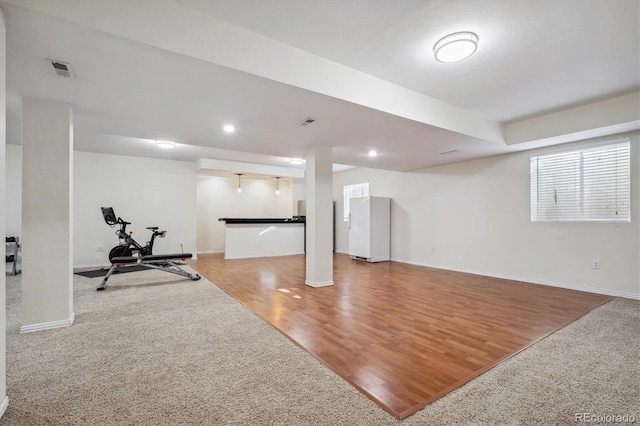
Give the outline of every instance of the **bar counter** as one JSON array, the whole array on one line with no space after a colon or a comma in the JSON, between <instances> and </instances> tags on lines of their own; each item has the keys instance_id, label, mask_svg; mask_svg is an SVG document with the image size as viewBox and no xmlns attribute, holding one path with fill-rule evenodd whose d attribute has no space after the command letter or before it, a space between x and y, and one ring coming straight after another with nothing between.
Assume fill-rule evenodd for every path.
<instances>
[{"instance_id":1,"label":"bar counter","mask_svg":"<svg viewBox=\"0 0 640 426\"><path fill-rule=\"evenodd\" d=\"M304 253L305 241L305 217L294 217L292 218L221 218L217 220L225 222L225 259L234 259L291 255Z\"/></svg>"}]
</instances>

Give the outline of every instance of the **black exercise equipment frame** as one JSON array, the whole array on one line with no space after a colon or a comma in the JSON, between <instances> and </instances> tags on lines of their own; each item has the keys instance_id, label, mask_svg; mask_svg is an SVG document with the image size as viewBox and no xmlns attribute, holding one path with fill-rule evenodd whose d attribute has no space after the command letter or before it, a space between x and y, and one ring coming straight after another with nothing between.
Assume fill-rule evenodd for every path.
<instances>
[{"instance_id":1,"label":"black exercise equipment frame","mask_svg":"<svg viewBox=\"0 0 640 426\"><path fill-rule=\"evenodd\" d=\"M116 257L130 257L136 254L141 257L153 255L153 250L154 242L156 237L164 238L166 235L166 230L158 231L159 227L147 227L146 229L152 231L151 239L143 246L133 239L132 235L132 231L127 232L126 226L132 224L116 216L112 207L101 207L102 213L105 221L110 227L120 226L116 233L120 241L119 245L116 246L111 249L108 256L110 261Z\"/></svg>"},{"instance_id":2,"label":"black exercise equipment frame","mask_svg":"<svg viewBox=\"0 0 640 426\"><path fill-rule=\"evenodd\" d=\"M112 265L96 290L101 291L105 290L107 281L116 270L120 269L123 264L134 264L148 268L160 270L166 272L175 274L190 278L193 282L201 279L200 274L193 274L186 271L174 262L177 260L184 261L192 258L192 253L181 253L179 254L151 255L143 257L115 257L111 259Z\"/></svg>"}]
</instances>

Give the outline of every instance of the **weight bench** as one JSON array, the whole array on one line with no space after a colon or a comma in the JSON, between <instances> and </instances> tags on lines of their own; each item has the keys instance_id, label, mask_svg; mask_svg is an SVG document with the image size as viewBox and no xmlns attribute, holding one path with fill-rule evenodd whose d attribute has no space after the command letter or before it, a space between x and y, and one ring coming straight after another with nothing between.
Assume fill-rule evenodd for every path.
<instances>
[{"instance_id":1,"label":"weight bench","mask_svg":"<svg viewBox=\"0 0 640 426\"><path fill-rule=\"evenodd\" d=\"M6 244L13 244L13 254L5 256L6 263L12 263L12 268L11 275L18 275L21 271L17 269L18 255L18 251L20 247L20 242L19 237L6 237Z\"/></svg>"},{"instance_id":2,"label":"weight bench","mask_svg":"<svg viewBox=\"0 0 640 426\"><path fill-rule=\"evenodd\" d=\"M105 290L106 283L112 274L124 264L136 264L147 268L159 270L187 277L194 281L201 279L200 275L190 273L180 268L174 261L179 260L192 259L192 253L180 253L176 254L150 255L142 257L132 256L134 257L114 257L111 261L112 265L96 290L99 291Z\"/></svg>"}]
</instances>

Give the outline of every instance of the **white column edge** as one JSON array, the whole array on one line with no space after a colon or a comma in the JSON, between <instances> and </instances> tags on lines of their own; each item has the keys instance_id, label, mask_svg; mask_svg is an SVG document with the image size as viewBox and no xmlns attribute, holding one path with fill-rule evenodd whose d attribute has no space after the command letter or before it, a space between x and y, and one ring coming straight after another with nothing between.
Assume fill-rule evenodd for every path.
<instances>
[{"instance_id":1,"label":"white column edge","mask_svg":"<svg viewBox=\"0 0 640 426\"><path fill-rule=\"evenodd\" d=\"M5 397L0 405L0 419L4 414L5 412L8 407L9 403L9 398L10 397L6 396Z\"/></svg>"},{"instance_id":2,"label":"white column edge","mask_svg":"<svg viewBox=\"0 0 640 426\"><path fill-rule=\"evenodd\" d=\"M73 312L69 319L37 324L25 325L21 326L19 331L21 334L39 331L59 328L68 327L72 325L76 316Z\"/></svg>"},{"instance_id":3,"label":"white column edge","mask_svg":"<svg viewBox=\"0 0 640 426\"><path fill-rule=\"evenodd\" d=\"M310 281L305 280L305 284L312 287L316 288L330 286L334 285L334 281L328 281L315 283Z\"/></svg>"}]
</instances>

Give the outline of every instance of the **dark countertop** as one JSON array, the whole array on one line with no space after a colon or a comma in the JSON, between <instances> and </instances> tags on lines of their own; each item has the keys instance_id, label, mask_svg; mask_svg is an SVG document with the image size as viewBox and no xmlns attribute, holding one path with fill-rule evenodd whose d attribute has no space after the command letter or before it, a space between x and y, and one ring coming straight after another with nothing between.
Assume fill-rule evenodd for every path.
<instances>
[{"instance_id":1,"label":"dark countertop","mask_svg":"<svg viewBox=\"0 0 640 426\"><path fill-rule=\"evenodd\" d=\"M226 222L226 224L258 224L279 223L281 224L286 223L290 223L294 224L299 223L305 224L305 217L294 217L292 218L220 218L217 220Z\"/></svg>"}]
</instances>

